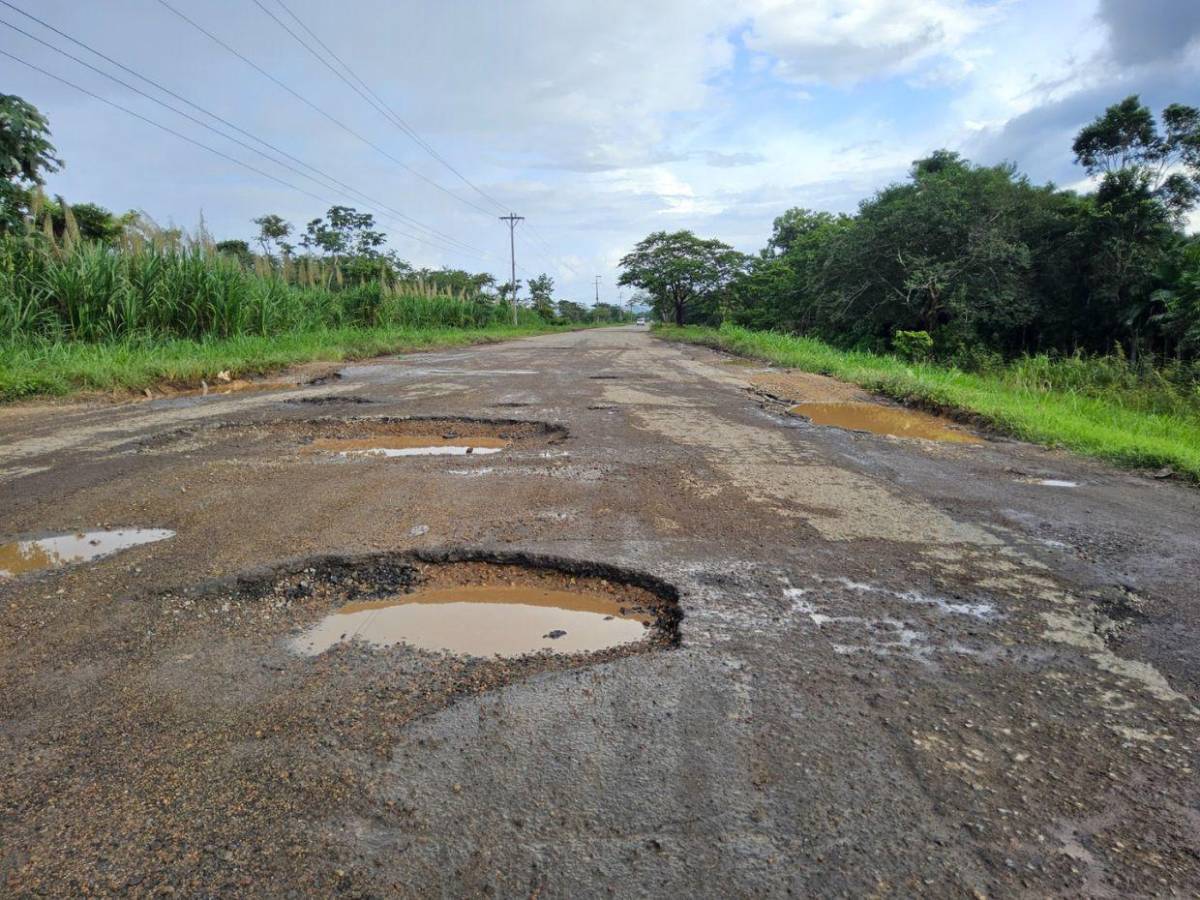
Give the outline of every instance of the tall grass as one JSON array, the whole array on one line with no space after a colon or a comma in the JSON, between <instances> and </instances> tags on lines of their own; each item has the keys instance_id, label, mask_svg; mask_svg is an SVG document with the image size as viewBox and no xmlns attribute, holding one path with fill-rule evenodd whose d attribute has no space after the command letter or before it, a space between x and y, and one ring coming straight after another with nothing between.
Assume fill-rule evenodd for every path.
<instances>
[{"instance_id":1,"label":"tall grass","mask_svg":"<svg viewBox=\"0 0 1200 900\"><path fill-rule=\"evenodd\" d=\"M422 282L395 280L390 267L356 260L349 275L338 261L304 258L271 263L257 257L252 268L217 251L202 226L196 236L160 229L144 220L125 230L116 246L82 241L70 216L61 235L51 228L0 237L0 401L41 394L60 394L79 389L145 388L158 381L197 382L221 372L252 373L307 360L335 360L428 346L482 341L544 330L549 326L532 310L520 309L514 326L511 307L477 294L458 293Z\"/></svg>"},{"instance_id":2,"label":"tall grass","mask_svg":"<svg viewBox=\"0 0 1200 900\"><path fill-rule=\"evenodd\" d=\"M913 364L888 355L839 350L817 339L725 326L719 329L699 327L657 327L655 333L664 338L706 345L781 365L837 377L901 401L969 415L1002 432L1047 445L1060 446L1129 467L1170 467L1191 480L1200 481L1200 399L1164 378L1162 383L1129 371L1119 360L1027 358L978 373L935 364Z\"/></svg>"},{"instance_id":3,"label":"tall grass","mask_svg":"<svg viewBox=\"0 0 1200 900\"><path fill-rule=\"evenodd\" d=\"M381 267L377 276L349 286L337 263L318 260L287 261L283 266L247 269L236 259L216 252L209 241L129 234L115 247L72 239L68 232L60 241L52 233L0 238L0 344L31 339L92 342L148 338L222 338L352 326L408 328L479 328L511 321L511 309L479 296L462 295L418 282L397 282ZM528 326L535 317L531 311L521 310Z\"/></svg>"}]
</instances>

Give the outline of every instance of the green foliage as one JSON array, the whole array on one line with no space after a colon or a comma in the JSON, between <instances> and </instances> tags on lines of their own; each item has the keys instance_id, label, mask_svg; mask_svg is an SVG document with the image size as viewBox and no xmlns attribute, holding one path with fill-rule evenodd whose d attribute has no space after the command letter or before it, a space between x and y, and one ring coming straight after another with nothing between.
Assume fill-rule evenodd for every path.
<instances>
[{"instance_id":1,"label":"green foliage","mask_svg":"<svg viewBox=\"0 0 1200 900\"><path fill-rule=\"evenodd\" d=\"M588 314L587 309L580 304L567 300L560 300L556 303L558 318L565 322L572 323L580 323L586 321Z\"/></svg>"},{"instance_id":2,"label":"green foliage","mask_svg":"<svg viewBox=\"0 0 1200 900\"><path fill-rule=\"evenodd\" d=\"M544 320L553 321L555 314L555 309L553 300L554 284L553 279L548 275L544 273L532 279L527 283L530 296L530 304L535 312Z\"/></svg>"},{"instance_id":3,"label":"green foliage","mask_svg":"<svg viewBox=\"0 0 1200 900\"><path fill-rule=\"evenodd\" d=\"M248 248L241 242L226 242L220 250L202 241L178 241L167 235L150 241L132 237L116 248L93 242L36 240L10 235L0 239L0 341L16 341L30 337L58 340L107 341L143 336L197 339L357 325L372 327L486 327L502 320L511 322L511 313L483 295L459 293L416 281L395 281L377 260L373 279L338 285L338 264L306 259L289 263L278 271L246 264L242 255ZM536 321L533 312L522 310L523 321Z\"/></svg>"},{"instance_id":4,"label":"green foliage","mask_svg":"<svg viewBox=\"0 0 1200 900\"><path fill-rule=\"evenodd\" d=\"M622 274L618 283L645 289L652 298L655 312L664 319L670 315L678 325L684 324L689 314L689 306L706 305L706 317L721 316L720 310L730 299L728 288L732 280L746 265L745 257L727 245L715 239L703 240L688 231L669 233L661 231L649 235L621 260Z\"/></svg>"},{"instance_id":5,"label":"green foliage","mask_svg":"<svg viewBox=\"0 0 1200 900\"><path fill-rule=\"evenodd\" d=\"M19 228L29 207L31 187L43 184L43 175L61 168L61 161L55 157L55 149L51 143L48 122L33 105L14 95L0 94L0 233Z\"/></svg>"},{"instance_id":6,"label":"green foliage","mask_svg":"<svg viewBox=\"0 0 1200 900\"><path fill-rule=\"evenodd\" d=\"M1180 373L1178 381L1168 381L1159 373L1141 373L1118 357L1057 360L1042 356L1023 359L989 373L972 373L933 364L912 365L887 355L841 350L815 338L754 331L727 325L719 329L660 327L654 333L669 339L697 343L852 382L903 402L970 415L1000 431L1028 440L1070 449L1130 467L1167 467L1200 482L1200 396L1181 387L1193 383L1196 373Z\"/></svg>"},{"instance_id":7,"label":"green foliage","mask_svg":"<svg viewBox=\"0 0 1200 900\"><path fill-rule=\"evenodd\" d=\"M1032 183L1011 165L976 166L952 151L939 150L914 163L907 180L884 188L862 202L854 217L793 208L777 217L766 247L716 289L700 289L688 296L684 313L672 303L671 265L700 264L694 236L651 235L626 260L625 282L648 287L660 318L717 325L723 323L815 335L846 348L889 350L896 331L924 331L932 338L932 356L981 371L1023 354L1105 354L1119 342L1133 365L1158 364L1200 357L1200 311L1196 299L1197 242L1179 232L1181 218L1200 198L1200 109L1175 104L1162 111L1161 126L1135 96L1109 108L1081 131L1073 146L1079 163L1100 180L1096 193L1086 196Z\"/></svg>"},{"instance_id":8,"label":"green foliage","mask_svg":"<svg viewBox=\"0 0 1200 900\"><path fill-rule=\"evenodd\" d=\"M899 330L892 336L893 347L898 355L911 362L925 361L931 356L933 348L933 340L927 331L909 331Z\"/></svg>"}]
</instances>

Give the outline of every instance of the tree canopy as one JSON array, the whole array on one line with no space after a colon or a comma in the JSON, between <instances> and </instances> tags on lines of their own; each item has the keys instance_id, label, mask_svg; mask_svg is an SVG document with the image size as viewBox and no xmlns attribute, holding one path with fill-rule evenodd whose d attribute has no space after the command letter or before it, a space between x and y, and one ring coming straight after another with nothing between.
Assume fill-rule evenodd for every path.
<instances>
[{"instance_id":1,"label":"tree canopy","mask_svg":"<svg viewBox=\"0 0 1200 900\"><path fill-rule=\"evenodd\" d=\"M652 234L637 244L633 251L622 258L619 284L643 288L651 297L656 313L665 319L669 314L677 324L685 324L690 306L701 301L713 301L745 266L746 258L727 244L715 239L701 239L690 231L665 232L661 231Z\"/></svg>"}]
</instances>

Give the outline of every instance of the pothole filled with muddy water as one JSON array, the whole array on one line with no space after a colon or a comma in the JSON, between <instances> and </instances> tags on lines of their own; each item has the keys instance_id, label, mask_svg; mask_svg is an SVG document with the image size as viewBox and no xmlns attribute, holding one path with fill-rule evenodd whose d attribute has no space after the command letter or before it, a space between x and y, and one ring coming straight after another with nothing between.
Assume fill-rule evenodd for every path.
<instances>
[{"instance_id":1,"label":"pothole filled with muddy water","mask_svg":"<svg viewBox=\"0 0 1200 900\"><path fill-rule=\"evenodd\" d=\"M513 659L533 655L619 655L678 644L680 614L675 589L648 576L593 564L513 556L470 559L443 555L416 557L373 557L363 561L327 561L276 581L268 591L285 603L294 603L310 612L302 626L285 640L289 650L313 657L347 645L379 652L400 645L420 650L468 657Z\"/></svg>"},{"instance_id":2,"label":"pothole filled with muddy water","mask_svg":"<svg viewBox=\"0 0 1200 900\"><path fill-rule=\"evenodd\" d=\"M829 402L804 402L790 408L789 412L808 419L814 424L896 437L966 444L981 444L982 440L971 433L958 429L950 422L924 412L875 403L851 401L833 401Z\"/></svg>"},{"instance_id":3,"label":"pothole filled with muddy water","mask_svg":"<svg viewBox=\"0 0 1200 900\"><path fill-rule=\"evenodd\" d=\"M552 566L463 561L443 564L416 564L403 590L384 591L385 596L352 600L336 608L290 641L293 651L316 656L339 644L356 641L379 649L401 644L424 650L467 656L512 658L546 652L554 654L588 654L635 645L665 645L677 641L678 607L661 593L629 582L611 572L600 574L566 571Z\"/></svg>"},{"instance_id":4,"label":"pothole filled with muddy water","mask_svg":"<svg viewBox=\"0 0 1200 900\"><path fill-rule=\"evenodd\" d=\"M538 422L450 418L373 418L326 422L310 422L311 438L302 445L305 452L348 458L364 456L386 458L424 456L486 456L499 453L511 447L550 444L563 440L567 434L562 427Z\"/></svg>"},{"instance_id":5,"label":"pothole filled with muddy water","mask_svg":"<svg viewBox=\"0 0 1200 900\"><path fill-rule=\"evenodd\" d=\"M565 427L551 423L510 419L485 419L450 417L414 417L365 416L341 418L332 417L298 420L280 420L262 423L235 423L202 430L204 435L215 439L227 451L300 453L304 457L348 460L359 459L437 456L491 456L511 449L538 448L560 443L568 437ZM197 429L172 433L171 438L197 437Z\"/></svg>"},{"instance_id":6,"label":"pothole filled with muddy water","mask_svg":"<svg viewBox=\"0 0 1200 900\"><path fill-rule=\"evenodd\" d=\"M76 532L29 539L0 544L0 578L7 578L99 559L129 548L170 538L175 532L165 529L141 528L124 528Z\"/></svg>"}]
</instances>

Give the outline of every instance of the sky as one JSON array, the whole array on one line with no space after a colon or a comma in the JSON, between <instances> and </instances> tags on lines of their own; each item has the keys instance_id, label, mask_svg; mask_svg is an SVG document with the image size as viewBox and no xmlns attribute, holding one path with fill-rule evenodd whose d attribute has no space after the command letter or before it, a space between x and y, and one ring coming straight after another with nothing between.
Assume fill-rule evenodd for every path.
<instances>
[{"instance_id":1,"label":"sky","mask_svg":"<svg viewBox=\"0 0 1200 900\"><path fill-rule=\"evenodd\" d=\"M847 213L936 148L954 149L977 163L1012 162L1036 181L1089 190L1069 151L1074 134L1108 105L1136 92L1156 113L1172 101L1200 105L1200 0L570 0L2 0L0 50L90 91L91 95L0 55L0 91L23 96L47 116L64 168L48 178L48 189L70 200L143 211L161 223L193 228L202 220L216 238L253 238L255 217L274 212L301 226L336 203L375 213L397 253L417 266L453 266L509 278L509 232L499 215L516 212L518 279L548 272L565 300L590 301L620 301L619 259L651 231L686 229L754 253L766 243L774 217L793 206ZM191 121L6 26L13 25L189 114ZM120 69L19 13L21 9L136 73ZM145 76L178 96L165 95L136 76Z\"/></svg>"}]
</instances>

